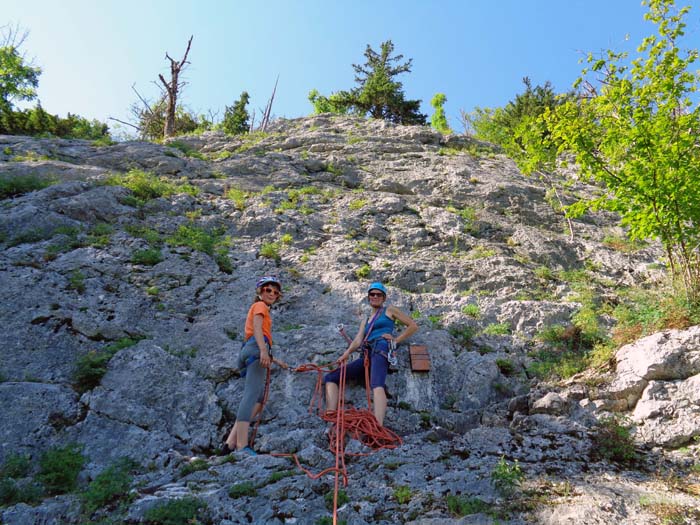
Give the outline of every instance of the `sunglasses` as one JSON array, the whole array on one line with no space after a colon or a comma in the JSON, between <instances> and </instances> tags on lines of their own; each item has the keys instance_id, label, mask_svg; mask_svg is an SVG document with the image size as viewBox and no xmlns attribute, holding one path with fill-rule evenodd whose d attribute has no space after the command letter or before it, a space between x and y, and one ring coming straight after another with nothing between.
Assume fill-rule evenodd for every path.
<instances>
[{"instance_id":1,"label":"sunglasses","mask_svg":"<svg viewBox=\"0 0 700 525\"><path fill-rule=\"evenodd\" d=\"M384 294L380 292L369 292L368 295L368 297L384 297Z\"/></svg>"},{"instance_id":2,"label":"sunglasses","mask_svg":"<svg viewBox=\"0 0 700 525\"><path fill-rule=\"evenodd\" d=\"M276 296L280 296L281 294L280 290L277 289L272 287L264 287L266 288L262 288L262 292L268 293L272 293Z\"/></svg>"}]
</instances>

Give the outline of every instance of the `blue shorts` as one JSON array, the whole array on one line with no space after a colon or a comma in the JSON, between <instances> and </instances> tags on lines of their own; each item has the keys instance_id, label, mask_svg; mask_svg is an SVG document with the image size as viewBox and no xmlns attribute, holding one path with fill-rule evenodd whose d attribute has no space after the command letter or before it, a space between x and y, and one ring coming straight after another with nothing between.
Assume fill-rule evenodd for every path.
<instances>
[{"instance_id":1,"label":"blue shorts","mask_svg":"<svg viewBox=\"0 0 700 525\"><path fill-rule=\"evenodd\" d=\"M387 372L388 374L388 363L387 356L389 347L389 343L387 339L381 337L369 344L369 348L364 351L369 351L370 355L370 388L385 387ZM346 379L360 380L364 381L364 352L362 357L351 362L347 366ZM329 382L339 384L340 378L340 369L338 368L324 376L324 383Z\"/></svg>"}]
</instances>

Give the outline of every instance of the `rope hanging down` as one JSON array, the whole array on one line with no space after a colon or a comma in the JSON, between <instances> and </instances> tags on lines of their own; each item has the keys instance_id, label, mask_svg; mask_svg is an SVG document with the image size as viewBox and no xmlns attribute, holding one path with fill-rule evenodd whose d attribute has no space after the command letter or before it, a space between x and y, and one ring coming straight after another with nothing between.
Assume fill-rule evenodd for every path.
<instances>
[{"instance_id":1,"label":"rope hanging down","mask_svg":"<svg viewBox=\"0 0 700 525\"><path fill-rule=\"evenodd\" d=\"M345 454L345 443L346 435L358 440L374 451L381 449L394 449L402 444L401 438L393 432L380 425L371 411L371 402L369 388L369 360L365 357L365 380L368 409L345 408L346 364L342 363L340 367L339 391L337 411L324 411L322 387L324 372L331 372L335 370L312 364L304 364L293 370L297 372L315 371L318 375L309 407L309 413L316 412L322 420L330 424L328 435L330 451L335 454L335 465L315 474L301 465L296 454L273 454L276 456L292 458L299 469L303 471L310 479L318 479L327 474L334 473L333 524L337 525L337 505L340 480L342 476L344 486L348 486L348 478L345 460L345 455L367 455L365 454Z\"/></svg>"}]
</instances>

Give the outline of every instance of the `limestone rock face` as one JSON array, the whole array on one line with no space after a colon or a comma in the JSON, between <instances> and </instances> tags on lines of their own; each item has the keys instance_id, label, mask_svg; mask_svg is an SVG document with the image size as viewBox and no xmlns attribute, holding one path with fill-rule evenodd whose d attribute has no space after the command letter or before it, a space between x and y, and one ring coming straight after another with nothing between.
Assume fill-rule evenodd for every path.
<instances>
[{"instance_id":1,"label":"limestone rock face","mask_svg":"<svg viewBox=\"0 0 700 525\"><path fill-rule=\"evenodd\" d=\"M684 331L671 330L654 334L621 348L616 355L616 377L607 391L615 398L626 399L632 408L652 380L670 381L686 379L700 373L700 326L696 326Z\"/></svg>"},{"instance_id":2,"label":"limestone rock face","mask_svg":"<svg viewBox=\"0 0 700 525\"><path fill-rule=\"evenodd\" d=\"M388 300L418 322L419 330L409 342L428 346L432 364L429 373L412 372L407 344L398 348L398 364L389 375L386 424L403 438L401 447L370 454L361 441L349 440L347 497L338 517L349 524L440 523L491 523L495 514L502 523L656 523L629 479L650 492L654 477L645 472L617 473L617 466L591 460L596 419L614 409L633 418L635 443L657 454L645 460L651 467L664 464L668 448L693 445L698 428L699 328L656 334L619 350L611 385L576 380L556 387L535 382L530 368L547 348L543 334L570 326L579 307L580 278L599 297L613 296L616 288L652 282L662 277L662 251L656 243L627 254L603 244L605 237L624 234L614 214L593 212L573 221L574 238L564 228L563 216L546 201L547 189L536 179L526 177L492 146L464 136L443 136L432 129L350 117L321 115L275 122L268 132L231 137L217 131L161 144L126 142L102 148L87 141L0 136L0 175L5 180L33 177L53 182L50 186L0 201L0 349L0 463L18 454L29 456L34 480L44 451L76 443L87 460L79 481L81 489L109 466L126 458L136 462L129 501L83 516L80 495L66 495L0 508L2 524L111 522L137 524L150 507L190 495L206 503L211 523L313 524L328 518L326 496L333 485L332 475L310 480L283 454L292 454L316 473L335 464L323 423L311 404L319 375L272 368L269 396L255 444L259 457L223 459L214 455L233 424L244 383L236 364L257 277L274 273L283 281L283 297L273 309L273 354L292 365L333 363L348 346L336 328L342 322L351 338L367 311L367 283L382 280L389 288ZM525 472L524 487L561 500L556 508L526 503L516 508L494 487L493 474L505 460ZM198 191L138 200L129 188L109 185L111 175L140 169L171 185L188 183ZM451 495L478 500L489 509L504 510L455 518L449 508ZM354 384L347 387L346 403L366 407L366 389ZM671 487L676 502L685 508L700 501ZM233 497L230 488L245 481L257 488L245 496ZM592 195L597 189L575 180L571 194ZM97 375L94 384L84 384L84 366Z\"/></svg>"}]
</instances>

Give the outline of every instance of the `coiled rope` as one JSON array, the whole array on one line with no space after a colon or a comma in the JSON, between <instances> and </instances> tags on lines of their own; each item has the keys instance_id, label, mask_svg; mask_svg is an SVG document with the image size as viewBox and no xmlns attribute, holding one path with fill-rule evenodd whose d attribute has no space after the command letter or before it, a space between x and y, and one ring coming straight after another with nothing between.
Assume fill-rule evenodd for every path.
<instances>
[{"instance_id":1,"label":"coiled rope","mask_svg":"<svg viewBox=\"0 0 700 525\"><path fill-rule=\"evenodd\" d=\"M343 486L348 486L348 478L345 460L345 455L368 455L363 453L346 454L345 449L346 435L361 442L374 451L382 449L394 449L402 444L401 438L395 433L379 424L371 410L371 401L369 385L369 359L365 355L365 382L368 409L345 408L346 362L340 364L338 403L336 411L323 411L323 373L335 371L335 369L309 363L296 367L294 372L306 372L315 371L317 375L316 383L309 407L310 414L316 412L320 418L330 424L328 433L330 450L335 456L335 465L315 473L302 466L295 454L274 454L275 456L292 458L299 469L312 479L317 479L327 474L334 473L333 524L337 525L337 507L340 477L343 481Z\"/></svg>"}]
</instances>

